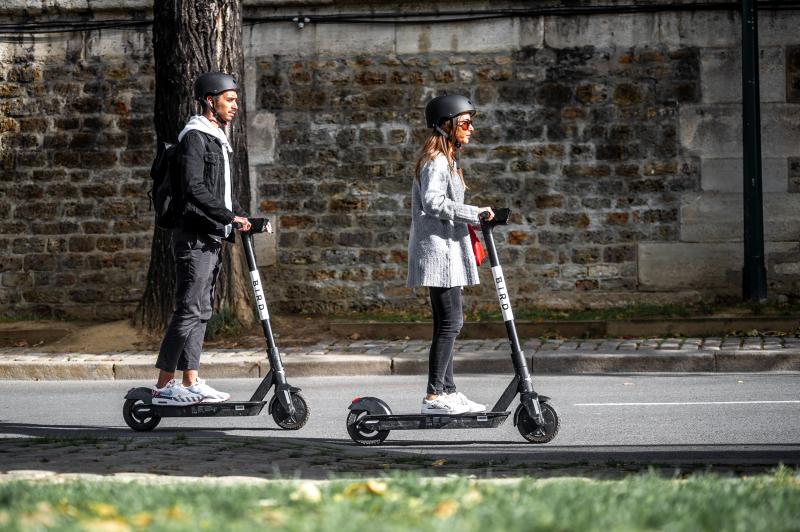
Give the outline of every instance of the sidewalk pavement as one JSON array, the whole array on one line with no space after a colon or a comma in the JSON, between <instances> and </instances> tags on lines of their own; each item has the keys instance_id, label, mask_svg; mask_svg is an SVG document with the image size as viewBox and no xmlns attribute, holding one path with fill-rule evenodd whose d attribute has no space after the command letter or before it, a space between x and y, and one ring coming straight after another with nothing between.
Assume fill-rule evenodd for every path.
<instances>
[{"instance_id":1,"label":"sidewalk pavement","mask_svg":"<svg viewBox=\"0 0 800 532\"><path fill-rule=\"evenodd\" d=\"M737 372L800 371L800 338L793 336L756 336L748 337L605 339L533 339L523 343L523 351L535 374L625 373L632 372ZM327 341L308 346L280 348L285 371L292 376L427 374L429 341L420 340L358 340L354 341ZM46 353L33 348L1 348L0 353L0 380L96 380L153 379L156 352L133 351L94 353ZM457 340L455 358L455 372L511 374L510 348L507 339ZM202 358L203 375L210 378L263 377L269 369L265 349L219 349L205 351Z\"/></svg>"}]
</instances>

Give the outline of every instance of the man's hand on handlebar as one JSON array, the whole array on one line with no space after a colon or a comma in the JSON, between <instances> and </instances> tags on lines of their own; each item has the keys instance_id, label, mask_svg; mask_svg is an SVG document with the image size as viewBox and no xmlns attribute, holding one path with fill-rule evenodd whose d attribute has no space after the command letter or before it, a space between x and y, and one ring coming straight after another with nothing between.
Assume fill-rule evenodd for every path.
<instances>
[{"instance_id":1,"label":"man's hand on handlebar","mask_svg":"<svg viewBox=\"0 0 800 532\"><path fill-rule=\"evenodd\" d=\"M494 217L494 213L491 207L481 207L479 209L478 216L480 220L485 221L491 221Z\"/></svg>"},{"instance_id":2,"label":"man's hand on handlebar","mask_svg":"<svg viewBox=\"0 0 800 532\"><path fill-rule=\"evenodd\" d=\"M251 224L249 220L245 217L235 216L232 223L239 231L244 232L248 232L251 228Z\"/></svg>"}]
</instances>

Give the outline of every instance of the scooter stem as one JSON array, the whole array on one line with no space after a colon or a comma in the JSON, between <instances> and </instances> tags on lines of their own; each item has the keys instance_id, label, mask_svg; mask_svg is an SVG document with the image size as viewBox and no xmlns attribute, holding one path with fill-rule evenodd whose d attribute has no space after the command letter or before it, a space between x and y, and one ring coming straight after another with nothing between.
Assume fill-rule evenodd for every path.
<instances>
[{"instance_id":1,"label":"scooter stem","mask_svg":"<svg viewBox=\"0 0 800 532\"><path fill-rule=\"evenodd\" d=\"M504 276L497 253L492 231L495 226L508 223L510 209L497 209L492 220L481 219L481 229L483 234L492 271L492 276L495 284L498 300L512 351L512 360L516 373L519 378L519 389L522 403L526 406L532 418L537 419L540 423L544 422L536 393L533 388L531 376L519 341L510 300Z\"/></svg>"},{"instance_id":2,"label":"scooter stem","mask_svg":"<svg viewBox=\"0 0 800 532\"><path fill-rule=\"evenodd\" d=\"M256 305L267 345L268 357L273 382L276 387L276 395L292 419L295 413L289 390L279 351L275 343L269 317L266 299L263 290L263 286L257 266L252 241L251 231L247 232L240 232L242 244L247 262Z\"/></svg>"}]
</instances>

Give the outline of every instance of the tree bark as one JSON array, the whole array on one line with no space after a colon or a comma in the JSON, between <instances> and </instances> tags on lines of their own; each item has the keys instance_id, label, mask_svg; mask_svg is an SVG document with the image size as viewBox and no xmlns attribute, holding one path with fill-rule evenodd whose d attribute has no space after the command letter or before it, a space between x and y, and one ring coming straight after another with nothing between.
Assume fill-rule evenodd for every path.
<instances>
[{"instance_id":1,"label":"tree bark","mask_svg":"<svg viewBox=\"0 0 800 532\"><path fill-rule=\"evenodd\" d=\"M153 40L155 63L155 91L154 122L157 140L176 144L178 135L190 116L199 112L199 105L194 102L192 92L194 80L205 71L220 71L233 75L239 83L239 111L226 132L234 152L230 162L233 192L246 210L250 205L250 194L246 131L241 0L154 0ZM144 294L133 318L134 324L157 332L165 327L174 307L175 269L170 242L170 233L155 227L153 236L150 262ZM253 323L253 309L244 260L238 242L236 246L224 245L222 255L222 270L215 293L215 309L227 307L242 325Z\"/></svg>"}]
</instances>

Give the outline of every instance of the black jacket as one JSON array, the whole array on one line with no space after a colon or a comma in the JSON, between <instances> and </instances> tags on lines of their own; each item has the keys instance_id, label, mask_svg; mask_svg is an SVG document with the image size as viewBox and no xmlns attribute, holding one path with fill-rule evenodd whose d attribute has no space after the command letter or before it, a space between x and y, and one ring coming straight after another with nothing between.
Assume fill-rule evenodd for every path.
<instances>
[{"instance_id":1,"label":"black jacket","mask_svg":"<svg viewBox=\"0 0 800 532\"><path fill-rule=\"evenodd\" d=\"M232 189L232 211L226 208L224 200L225 189L223 148L217 139L199 130L190 130L183 137L178 146L178 160L180 164L181 187L183 194L184 206L181 224L184 230L224 237L224 226L231 223L235 215L245 217L249 216L241 207ZM232 242L234 230L227 239Z\"/></svg>"}]
</instances>

